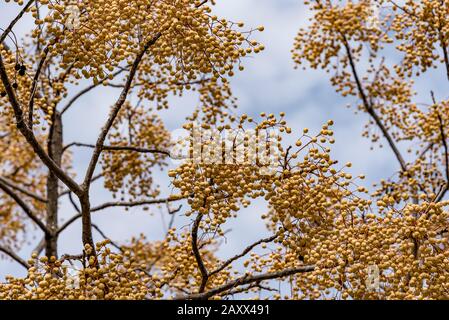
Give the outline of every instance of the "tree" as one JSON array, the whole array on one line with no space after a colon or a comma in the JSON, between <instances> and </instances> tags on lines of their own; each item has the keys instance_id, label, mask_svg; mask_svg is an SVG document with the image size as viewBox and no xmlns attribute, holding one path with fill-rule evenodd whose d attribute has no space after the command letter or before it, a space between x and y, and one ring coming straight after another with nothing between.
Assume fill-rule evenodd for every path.
<instances>
[{"instance_id":1,"label":"tree","mask_svg":"<svg viewBox=\"0 0 449 320\"><path fill-rule=\"evenodd\" d=\"M356 105L357 112L366 113L370 119L363 134L382 147L384 140L397 160L400 169L392 178L381 180L371 198L376 205L368 216L362 216L363 223L348 230L346 226L336 235L339 245L323 245L329 252L329 260L338 264L338 271L331 276L325 269L322 277L331 277L323 287L335 287L342 291L342 298L435 299L448 297L447 284L448 253L447 238L448 214L446 210L448 203L446 195L449 189L449 164L447 140L448 133L447 100L437 101L434 92L427 92L429 103L424 105L414 102L415 94L413 84L415 78L428 76L430 68L449 74L449 62L447 52L448 33L447 16L449 3L445 1L406 1L402 3L390 0L368 1L317 1L306 1L314 15L308 28L299 30L293 51L294 61L299 65L308 62L312 68L320 68L332 74L331 83L342 96L356 97L359 101ZM362 274L367 265L373 265L380 278L378 290L366 294L366 287L357 274Z\"/></svg>"},{"instance_id":2,"label":"tree","mask_svg":"<svg viewBox=\"0 0 449 320\"><path fill-rule=\"evenodd\" d=\"M360 185L363 175L355 177L345 171L351 164L341 165L329 155L334 142L331 119L315 134L305 128L294 146L283 144L283 137L292 133L284 114L264 114L256 118L230 112L236 105L228 80L241 65L245 56L265 49L250 37L257 29L241 31L244 26L212 15L209 1L180 0L84 2L29 0L0 36L1 146L1 200L0 251L27 268L26 278L8 277L0 287L0 299L221 299L237 294L272 294L272 298L433 299L447 297L449 258L447 240L449 173L447 141L448 102L434 100L428 107L413 103L412 78L437 65L439 48L443 53L442 62L449 71L446 52L445 1L407 2L402 6L390 1L314 1L308 6L314 15L309 29L299 31L293 51L294 62L335 72L330 81L342 95L359 98L358 110L369 114L371 120L365 133L375 143L385 139L398 161L400 170L394 178L383 180L373 193ZM140 235L119 246L91 221L93 213L110 208L166 204L171 220L182 208L173 210L169 204L177 202L189 207L182 211L189 223L185 228L171 224L164 239L154 242ZM116 88L118 97L95 143L64 143L63 130L67 113L76 111L78 99L88 92L104 87ZM264 198L270 209L263 217L272 235L255 242L229 259L219 259L216 253L226 237L225 222L239 218L239 210L258 198ZM169 106L168 97L191 90L198 92L201 103L183 127L190 134L185 140L173 141L156 111ZM83 220L79 255L59 254L57 245L59 235L78 219ZM185 156L177 168L167 172L176 192L163 198L153 182L153 169L180 155ZM14 252L22 245L18 237L28 234L31 221L44 235L31 259L25 261ZM30 11L37 26L25 43L19 44L13 34L14 25ZM79 179L71 167L71 149L92 148L91 160ZM100 180L117 200L92 207L91 185ZM70 220L60 225L58 214L61 197L68 197L76 212ZM272 285L272 280L281 280L291 287L290 294L282 297ZM398 52L388 57L404 56L401 63L391 66L384 56L390 46ZM92 230L97 230L106 240L94 244ZM405 157L399 144L407 145L409 156ZM376 6L388 14L375 16ZM138 104L131 103L131 96L138 97ZM80 268L72 273L72 264ZM360 67L365 57L369 63ZM379 134L370 130L377 126Z\"/></svg>"}]
</instances>

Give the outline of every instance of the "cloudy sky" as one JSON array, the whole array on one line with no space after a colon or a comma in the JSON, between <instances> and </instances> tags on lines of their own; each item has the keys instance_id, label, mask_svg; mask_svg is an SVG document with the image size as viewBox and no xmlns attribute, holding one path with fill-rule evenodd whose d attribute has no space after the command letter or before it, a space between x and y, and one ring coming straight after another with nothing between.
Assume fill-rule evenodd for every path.
<instances>
[{"instance_id":1,"label":"cloudy sky","mask_svg":"<svg viewBox=\"0 0 449 320\"><path fill-rule=\"evenodd\" d=\"M244 21L248 27L265 26L265 31L255 37L267 47L264 52L245 61L246 70L234 77L231 83L235 94L239 100L239 112L256 115L263 111L275 113L286 112L289 123L295 133L299 135L304 127L317 131L329 118L335 121L335 136L337 141L332 155L343 163L353 161L352 174L367 174L366 186L380 178L390 176L397 168L397 164L388 149L380 149L370 150L370 143L360 135L367 118L362 115L355 115L344 106L355 101L340 98L329 84L327 76L324 72L313 70L308 71L294 70L290 52L297 29L308 24L308 14L301 0L218 0L214 10L219 15L234 21ZM118 96L117 89L105 90L101 89L85 96L76 107L65 115L65 123L64 136L66 143L77 141L92 143L105 119L109 107ZM133 235L143 233L151 239L158 239L163 233L164 229L161 222L161 211L157 208L153 208L150 213L135 209L126 213L119 209L95 214L92 219L111 239L123 243ZM235 254L237 250L266 234L265 228L259 217L265 210L264 203L256 202L251 207L240 212L239 218L228 226L233 230L219 254L224 257ZM198 102L195 96L188 96L182 99L173 99L170 110L160 113L169 129L174 130L181 127L186 116L190 114ZM60 253L80 253L80 224L73 224L61 238L59 243ZM17 6L0 2L0 27L4 27L17 12ZM12 262L1 260L0 265L0 282L6 274L23 275L23 270ZM75 167L80 173L85 167L91 152L77 150L74 155ZM94 205L109 200L109 194L100 188L96 188L92 197ZM165 175L157 172L156 177L161 186L163 195L170 192ZM67 218L74 214L73 209L63 201L61 216ZM17 35L23 35L29 24L24 22L15 29ZM35 246L28 245L19 253L23 257L27 257ZM421 85L429 88L433 85L439 86L438 79L431 79ZM100 240L99 235L95 234L96 239Z\"/></svg>"}]
</instances>

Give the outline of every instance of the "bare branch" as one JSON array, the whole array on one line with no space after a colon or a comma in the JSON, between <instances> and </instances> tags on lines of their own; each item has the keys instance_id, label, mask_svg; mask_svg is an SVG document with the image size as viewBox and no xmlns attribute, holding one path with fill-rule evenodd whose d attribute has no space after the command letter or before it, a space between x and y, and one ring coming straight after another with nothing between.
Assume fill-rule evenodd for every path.
<instances>
[{"instance_id":1,"label":"bare branch","mask_svg":"<svg viewBox=\"0 0 449 320\"><path fill-rule=\"evenodd\" d=\"M106 151L130 151L142 153L147 153L162 154L168 156L170 156L170 152L161 150L143 148L131 146L103 146L103 150ZM64 151L72 147L83 147L95 149L95 145L82 143L74 142L64 147Z\"/></svg>"},{"instance_id":2,"label":"bare branch","mask_svg":"<svg viewBox=\"0 0 449 320\"><path fill-rule=\"evenodd\" d=\"M203 1L199 3L196 7L198 8L202 6L208 2L208 0L203 0Z\"/></svg>"},{"instance_id":3,"label":"bare branch","mask_svg":"<svg viewBox=\"0 0 449 320\"><path fill-rule=\"evenodd\" d=\"M427 153L428 152L432 149L435 144L435 143L431 142L433 143L429 143L419 154L418 159L420 159L424 158Z\"/></svg>"},{"instance_id":4,"label":"bare branch","mask_svg":"<svg viewBox=\"0 0 449 320\"><path fill-rule=\"evenodd\" d=\"M93 89L104 83L105 81L109 79L109 77L105 77L97 83L89 86L82 90L77 94L63 107L61 111L61 115L65 113L75 102L85 94L89 92ZM127 69L123 68L113 73L113 77L115 77L126 70Z\"/></svg>"},{"instance_id":5,"label":"bare branch","mask_svg":"<svg viewBox=\"0 0 449 320\"><path fill-rule=\"evenodd\" d=\"M34 100L36 93L38 80L49 51L49 46L48 46L44 49L43 54L43 56L40 61L38 67L34 76L31 92L29 100L28 119L28 126L31 130L33 127L33 120L34 104Z\"/></svg>"},{"instance_id":6,"label":"bare branch","mask_svg":"<svg viewBox=\"0 0 449 320\"><path fill-rule=\"evenodd\" d=\"M436 202L439 202L443 200L446 194L449 189L449 153L448 146L444 129L443 119L442 118L438 111L437 112L437 116L438 116L441 138L444 150L444 163L445 167L446 185L437 197Z\"/></svg>"},{"instance_id":7,"label":"bare branch","mask_svg":"<svg viewBox=\"0 0 449 320\"><path fill-rule=\"evenodd\" d=\"M72 192L69 192L68 195L70 201L75 210L80 213L81 211L78 206L74 200L72 196Z\"/></svg>"},{"instance_id":8,"label":"bare branch","mask_svg":"<svg viewBox=\"0 0 449 320\"><path fill-rule=\"evenodd\" d=\"M280 290L265 286L264 286L259 283L255 283L250 285L225 292L223 295L227 296L232 295L243 293L247 293L249 291L253 289L257 289L262 290L274 292L280 292L278 291Z\"/></svg>"},{"instance_id":9,"label":"bare branch","mask_svg":"<svg viewBox=\"0 0 449 320\"><path fill-rule=\"evenodd\" d=\"M36 254L40 255L42 251L43 251L46 246L46 239L47 238L43 237L38 244L34 249L33 252L38 253Z\"/></svg>"},{"instance_id":10,"label":"bare branch","mask_svg":"<svg viewBox=\"0 0 449 320\"><path fill-rule=\"evenodd\" d=\"M0 177L0 181L7 185L11 188L22 193L23 194L40 202L44 203L48 202L46 201L48 200L34 193L29 191L14 183L4 178Z\"/></svg>"},{"instance_id":11,"label":"bare branch","mask_svg":"<svg viewBox=\"0 0 449 320\"><path fill-rule=\"evenodd\" d=\"M105 234L97 225L93 224L92 225L92 226L104 239L109 241L112 246L113 246L120 251L123 252L123 249L108 237Z\"/></svg>"},{"instance_id":12,"label":"bare branch","mask_svg":"<svg viewBox=\"0 0 449 320\"><path fill-rule=\"evenodd\" d=\"M179 207L175 209L171 209L168 202L166 204L167 206L168 214L171 216L170 219L169 223L167 227L167 236L169 231L173 227L176 215L182 208L183 207L182 204L178 206Z\"/></svg>"},{"instance_id":13,"label":"bare branch","mask_svg":"<svg viewBox=\"0 0 449 320\"><path fill-rule=\"evenodd\" d=\"M103 174L101 173L99 174L98 174L92 178L91 183L97 181L103 177ZM67 195L71 192L70 189L67 189L63 191L59 194L59 198L60 197Z\"/></svg>"},{"instance_id":14,"label":"bare branch","mask_svg":"<svg viewBox=\"0 0 449 320\"><path fill-rule=\"evenodd\" d=\"M214 270L214 271L210 272L209 276L211 276L220 272L230 265L235 261L241 258L247 254L253 249L257 246L263 243L268 243L273 241L277 238L277 234L268 238L262 239L254 243L243 250L242 253L238 254L222 263L221 266Z\"/></svg>"},{"instance_id":15,"label":"bare branch","mask_svg":"<svg viewBox=\"0 0 449 320\"><path fill-rule=\"evenodd\" d=\"M443 35L442 36L440 29L439 31L440 35L440 39L441 45L443 51L444 61L446 69L446 75L449 81L449 56L446 43L445 42Z\"/></svg>"},{"instance_id":16,"label":"bare branch","mask_svg":"<svg viewBox=\"0 0 449 320\"><path fill-rule=\"evenodd\" d=\"M1 45L8 35L12 30L14 26L22 17L32 4L34 0L29 0L14 20L12 20L8 27L5 30L0 37L0 43Z\"/></svg>"},{"instance_id":17,"label":"bare branch","mask_svg":"<svg viewBox=\"0 0 449 320\"><path fill-rule=\"evenodd\" d=\"M199 292L200 293L204 292L205 287L206 287L209 276L207 269L205 266L201 256L201 254L198 247L198 234L199 226L201 222L203 215L204 214L198 213L193 226L191 234L192 240L192 250L194 254L197 264L202 276L202 280L200 285Z\"/></svg>"},{"instance_id":18,"label":"bare branch","mask_svg":"<svg viewBox=\"0 0 449 320\"><path fill-rule=\"evenodd\" d=\"M132 207L148 205L161 204L169 202L172 202L182 200L178 197L174 197L165 199L145 200L141 201L121 202L109 202L92 208L91 211L92 212L100 211L111 207Z\"/></svg>"},{"instance_id":19,"label":"bare branch","mask_svg":"<svg viewBox=\"0 0 449 320\"><path fill-rule=\"evenodd\" d=\"M82 262L83 262L84 258L84 255L80 254L81 255L76 255L64 254L64 256L63 254L59 260L61 261L61 262L73 260L78 260Z\"/></svg>"},{"instance_id":20,"label":"bare branch","mask_svg":"<svg viewBox=\"0 0 449 320\"><path fill-rule=\"evenodd\" d=\"M183 199L177 198L169 198L167 199L160 199L144 201L136 202L114 202L106 203L97 207L92 208L91 212L97 212L107 208L114 207L130 207L155 204L160 204L182 200ZM82 214L77 214L71 218L66 222L58 229L57 234L59 234L80 218L82 217Z\"/></svg>"},{"instance_id":21,"label":"bare branch","mask_svg":"<svg viewBox=\"0 0 449 320\"><path fill-rule=\"evenodd\" d=\"M173 84L179 86L184 86L191 85L202 84L211 80L210 78L204 78L199 80L180 82L168 82L168 84ZM134 84L133 87L139 87L145 85L157 85L164 84L167 82L161 81L154 82L150 82L144 81L146 82L142 82ZM108 86L114 88L124 88L126 84L118 84L108 83Z\"/></svg>"},{"instance_id":22,"label":"bare branch","mask_svg":"<svg viewBox=\"0 0 449 320\"><path fill-rule=\"evenodd\" d=\"M16 202L30 219L34 221L44 233L48 234L52 233L48 229L43 223L35 214L27 204L12 190L2 181L0 179L0 189L2 190Z\"/></svg>"},{"instance_id":23,"label":"bare branch","mask_svg":"<svg viewBox=\"0 0 449 320\"><path fill-rule=\"evenodd\" d=\"M407 171L406 163L401 153L396 145L394 140L384 125L366 96L363 86L358 75L350 46L344 34L342 34L343 41L349 61L351 68L352 73L356 83L358 90L363 102L363 104L367 112L373 119L383 134L391 148L399 163L403 172Z\"/></svg>"},{"instance_id":24,"label":"bare branch","mask_svg":"<svg viewBox=\"0 0 449 320\"><path fill-rule=\"evenodd\" d=\"M29 264L27 262L21 258L11 250L7 248L6 247L0 246L0 252L2 252L9 256L12 259L21 265L25 268L28 269L30 268Z\"/></svg>"},{"instance_id":25,"label":"bare branch","mask_svg":"<svg viewBox=\"0 0 449 320\"><path fill-rule=\"evenodd\" d=\"M299 266L301 267L289 268L281 271L275 272L266 273L258 275L250 276L252 275L245 275L232 281L203 293L193 294L177 297L174 299L181 300L202 300L210 298L218 294L220 294L236 287L256 282L260 282L266 280L278 279L297 274L302 273L310 272L314 271L315 267L313 266Z\"/></svg>"}]
</instances>

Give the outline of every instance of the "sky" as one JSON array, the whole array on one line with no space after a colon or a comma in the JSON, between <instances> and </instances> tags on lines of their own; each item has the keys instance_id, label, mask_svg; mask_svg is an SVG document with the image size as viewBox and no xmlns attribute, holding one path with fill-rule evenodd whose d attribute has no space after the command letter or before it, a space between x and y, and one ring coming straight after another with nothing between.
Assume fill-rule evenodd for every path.
<instances>
[{"instance_id":1,"label":"sky","mask_svg":"<svg viewBox=\"0 0 449 320\"><path fill-rule=\"evenodd\" d=\"M266 50L252 58L245 59L245 71L237 74L230 82L235 95L239 99L238 112L257 116L260 112L276 113L286 112L286 118L293 131L292 136L301 134L303 128L307 127L313 132L318 131L327 120L332 119L335 123L334 130L336 141L332 151L333 157L343 163L352 162L353 166L349 171L355 175L366 174L365 186L369 187L375 181L393 174L399 168L392 154L387 148L370 150L371 143L360 135L368 118L363 115L356 115L345 106L349 103L355 103L354 99L344 99L335 93L328 80L328 75L323 71L295 69L290 52L294 39L299 27L307 25L309 14L301 0L218 0L214 10L217 15L234 21L244 21L247 27L265 26L265 32L256 34L256 39L265 45ZM89 94L79 101L78 105L64 115L65 119L64 138L66 143L74 141L93 143L106 117L109 107L118 96L118 91L113 89L104 89ZM126 212L120 209L115 209L93 214L93 221L113 240L123 244L133 235L143 233L150 239L159 239L165 231L161 224L161 211L154 207L148 213L136 208ZM232 230L219 253L221 257L229 257L256 240L268 234L259 216L267 209L262 201L256 201L250 207L239 212L239 217L228 225ZM171 108L160 113L169 130L175 130L181 127L187 115L191 113L198 101L196 96L187 96L181 99L171 99ZM60 253L80 253L81 227L79 223L71 226L61 237L59 244ZM17 5L5 4L5 0L0 0L0 27L4 27L17 13ZM24 276L24 270L16 264L7 260L0 260L0 282L6 274ZM78 172L83 172L92 151L76 149L74 155L74 167ZM99 186L94 188L92 198L93 205L101 203L110 199L109 194ZM163 195L171 192L164 172L155 173L155 180L160 183ZM74 214L73 208L64 201L61 205L61 222ZM442 87L437 77L422 83L422 88ZM28 257L35 246L27 245L18 253L24 258ZM29 24L25 23L19 24L15 31L17 35L23 35ZM95 240L102 240L95 232ZM36 230L36 238L41 237Z\"/></svg>"}]
</instances>

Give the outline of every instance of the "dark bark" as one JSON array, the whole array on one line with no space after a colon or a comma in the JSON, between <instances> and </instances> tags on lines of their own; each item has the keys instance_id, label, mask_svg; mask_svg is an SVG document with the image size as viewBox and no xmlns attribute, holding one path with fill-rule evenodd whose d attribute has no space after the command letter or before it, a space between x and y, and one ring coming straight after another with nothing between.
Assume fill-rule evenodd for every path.
<instances>
[{"instance_id":1,"label":"dark bark","mask_svg":"<svg viewBox=\"0 0 449 320\"><path fill-rule=\"evenodd\" d=\"M59 187L59 180L55 174L50 169L47 179L47 197L46 220L47 228L52 232L46 235L46 245L45 250L47 258L53 256L57 257L57 240L58 238L56 232L58 229L58 209ZM53 124L48 137L48 155L60 168L62 163L63 137L63 130L61 116L57 111L53 118Z\"/></svg>"},{"instance_id":2,"label":"dark bark","mask_svg":"<svg viewBox=\"0 0 449 320\"><path fill-rule=\"evenodd\" d=\"M82 230L82 241L84 246L89 245L91 248L91 253L86 255L88 257L92 256L96 257L94 241L93 242L92 232L91 209L90 204L89 193L87 192L80 198L81 208Z\"/></svg>"}]
</instances>

